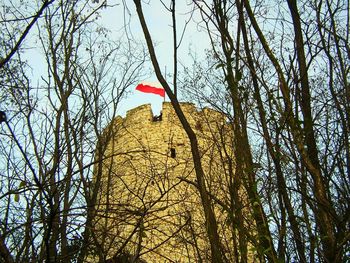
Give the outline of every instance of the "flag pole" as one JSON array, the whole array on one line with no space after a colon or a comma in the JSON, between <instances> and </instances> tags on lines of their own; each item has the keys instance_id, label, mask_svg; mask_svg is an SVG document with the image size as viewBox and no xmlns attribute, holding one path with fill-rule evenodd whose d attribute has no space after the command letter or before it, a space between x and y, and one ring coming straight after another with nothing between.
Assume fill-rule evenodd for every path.
<instances>
[{"instance_id":1,"label":"flag pole","mask_svg":"<svg viewBox=\"0 0 350 263\"><path fill-rule=\"evenodd\" d=\"M167 83L167 79L166 68L166 64L165 67L165 79ZM163 102L165 102L166 95L166 91L165 93L164 100Z\"/></svg>"}]
</instances>

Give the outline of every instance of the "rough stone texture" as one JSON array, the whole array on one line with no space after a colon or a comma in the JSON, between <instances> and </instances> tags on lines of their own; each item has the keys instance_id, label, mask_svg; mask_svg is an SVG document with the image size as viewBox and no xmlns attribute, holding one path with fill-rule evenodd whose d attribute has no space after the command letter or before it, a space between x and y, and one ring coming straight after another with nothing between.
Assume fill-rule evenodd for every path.
<instances>
[{"instance_id":1,"label":"rough stone texture","mask_svg":"<svg viewBox=\"0 0 350 263\"><path fill-rule=\"evenodd\" d=\"M95 219L95 234L100 243L102 248L111 259L117 252L122 251L131 255L138 255L147 262L210 262L210 247L207 240L205 230L205 222L198 192L195 187L196 183L189 140L169 102L163 102L162 119L155 119L149 104L140 106L129 111L125 118L117 117L105 130L112 133L112 139L106 141L108 147L104 153L103 172L98 208L98 215ZM180 103L182 108L189 122L195 131L198 139L209 192L224 202L230 201L228 188L229 180L227 159L234 160L232 153L232 133L222 114L210 109L204 109L198 112L194 105L189 103ZM218 221L220 235L223 246L227 248L227 258L231 258L233 240L232 231L228 226L230 222L227 215L219 205L213 202Z\"/></svg>"}]
</instances>

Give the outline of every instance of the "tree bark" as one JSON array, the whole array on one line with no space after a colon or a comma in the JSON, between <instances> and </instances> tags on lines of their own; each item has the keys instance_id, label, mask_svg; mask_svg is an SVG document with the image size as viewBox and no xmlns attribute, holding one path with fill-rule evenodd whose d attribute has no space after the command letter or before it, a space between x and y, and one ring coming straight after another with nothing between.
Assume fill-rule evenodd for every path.
<instances>
[{"instance_id":1,"label":"tree bark","mask_svg":"<svg viewBox=\"0 0 350 263\"><path fill-rule=\"evenodd\" d=\"M299 71L299 75L301 90L301 106L303 117L304 125L303 129L305 138L305 144L307 148L307 154L314 168L311 174L313 178L315 190L314 191L317 202L319 203L315 211L321 236L321 240L325 257L328 262L334 262L337 254L337 243L334 222L332 215L332 206L328 197L325 184L320 166L314 130L312 117L310 97L310 91L307 68L304 47L302 28L296 0L287 0L293 22L294 32L294 40L297 53L297 59Z\"/></svg>"},{"instance_id":2,"label":"tree bark","mask_svg":"<svg viewBox=\"0 0 350 263\"><path fill-rule=\"evenodd\" d=\"M288 215L295 241L300 262L306 262L304 242L303 242L296 217L293 211L293 208L289 197L287 192L287 188L283 174L280 160L279 153L275 151L267 125L266 116L261 97L255 67L249 46L247 33L244 21L242 21L242 31L244 43L245 51L247 58L248 65L252 76L252 80L254 89L254 97L256 101L259 113L260 121L262 126L264 137L265 138L269 154L270 154L276 170L276 174L278 182L278 189L283 199Z\"/></svg>"},{"instance_id":3,"label":"tree bark","mask_svg":"<svg viewBox=\"0 0 350 263\"><path fill-rule=\"evenodd\" d=\"M197 138L186 118L177 99L171 90L168 84L164 78L161 72L157 59L151 37L144 18L140 0L134 0L137 12L143 31L149 52L151 59L157 78L164 88L181 123L190 141L192 157L198 185L198 187L205 216L206 224L206 230L211 248L212 263L220 263L224 262L224 253L222 252L220 240L217 229L217 224L215 215L208 195L206 189L204 174L201 163L201 159L199 151Z\"/></svg>"}]
</instances>

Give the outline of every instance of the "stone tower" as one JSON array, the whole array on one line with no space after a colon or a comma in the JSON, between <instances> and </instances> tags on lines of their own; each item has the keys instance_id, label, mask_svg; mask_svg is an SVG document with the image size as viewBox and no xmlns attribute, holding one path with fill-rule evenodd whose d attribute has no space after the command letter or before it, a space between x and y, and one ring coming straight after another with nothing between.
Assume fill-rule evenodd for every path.
<instances>
[{"instance_id":1,"label":"stone tower","mask_svg":"<svg viewBox=\"0 0 350 263\"><path fill-rule=\"evenodd\" d=\"M103 166L97 210L98 214L95 219L95 235L108 259L113 258L117 254L122 254L135 262L210 262L210 247L206 235L205 221L197 188L189 140L176 115L170 102L164 102L160 116L153 116L150 104L140 106L127 112L126 118L117 117L105 130L112 134L106 142L106 149L103 155ZM190 124L196 133L200 147L202 165L205 172L208 191L211 195L218 222L219 232L223 245L229 251L232 244L232 231L227 228L229 219L218 202L229 199L227 186L232 175L232 144L232 131L226 121L224 115L211 109L204 109L198 112L194 105L189 103L181 103L181 107Z\"/></svg>"}]
</instances>

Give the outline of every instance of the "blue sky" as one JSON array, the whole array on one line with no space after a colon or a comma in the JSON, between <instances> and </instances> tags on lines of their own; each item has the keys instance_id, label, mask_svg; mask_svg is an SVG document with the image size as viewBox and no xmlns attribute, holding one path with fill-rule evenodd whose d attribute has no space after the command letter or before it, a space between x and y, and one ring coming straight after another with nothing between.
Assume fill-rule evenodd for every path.
<instances>
[{"instance_id":1,"label":"blue sky","mask_svg":"<svg viewBox=\"0 0 350 263\"><path fill-rule=\"evenodd\" d=\"M156 45L156 50L161 68L164 72L173 73L173 43L171 15L164 7L159 0L153 1L148 4L143 3L143 10L150 31L152 35L153 41ZM178 58L179 62L187 65L191 64L191 60L188 54L190 49L201 55L207 46L208 41L203 41L207 35L198 31L197 26L192 19L188 24L180 47L178 51ZM158 114L161 108L163 98L159 96L151 94L147 94L136 91L131 94L122 104L119 114L124 115L126 111L142 104L151 103L154 114ZM101 21L105 26L117 34L122 29L123 23L123 5L119 4L109 9L103 10ZM185 1L177 2L177 21L178 39L180 39L186 21L191 20L190 16L191 6L187 5ZM145 43L144 38L135 9L133 2L128 0L128 8L131 13L130 20L130 26L131 32L135 38ZM156 76L154 75L144 80L148 81L157 81ZM171 1L162 1L167 4ZM167 96L165 101L168 101ZM179 69L181 72L181 65Z\"/></svg>"},{"instance_id":2,"label":"blue sky","mask_svg":"<svg viewBox=\"0 0 350 263\"><path fill-rule=\"evenodd\" d=\"M154 42L156 46L156 50L160 66L163 71L171 74L173 71L173 43L171 13L166 10L159 0L151 0L148 4L143 1L143 8L145 17ZM190 50L200 55L204 55L204 50L208 45L209 41L205 32L199 32L196 22L200 20L198 16L190 17L191 5L186 4L186 1L178 2L176 8L177 19L178 41L180 38L186 21L189 21L181 45L178 50L178 60L180 63L178 70L182 70L181 64L190 66L192 62L189 53ZM114 39L119 39L121 34L126 34L123 30L125 9L120 0L108 0L108 5L112 6L105 9L101 9L100 16L97 22L109 29L112 33L110 37ZM32 67L33 85L39 84L40 76L46 74L46 66L43 56L43 52L37 39L37 28L35 27L30 33L25 45L29 47L24 56ZM138 91L134 91L134 87L129 87L130 95L120 105L118 114L124 116L128 110L143 104L151 103L154 114L159 114L164 99L157 95L142 93ZM129 0L125 0L131 16L126 15L126 19L130 19L130 32L136 41L141 41L145 46L145 41L137 15L133 1ZM144 80L153 82L157 81L155 74ZM165 4L169 5L170 0L163 0ZM151 64L145 66L152 70Z\"/></svg>"}]
</instances>

